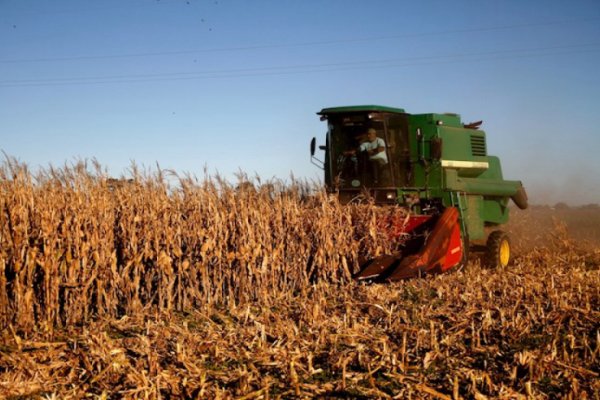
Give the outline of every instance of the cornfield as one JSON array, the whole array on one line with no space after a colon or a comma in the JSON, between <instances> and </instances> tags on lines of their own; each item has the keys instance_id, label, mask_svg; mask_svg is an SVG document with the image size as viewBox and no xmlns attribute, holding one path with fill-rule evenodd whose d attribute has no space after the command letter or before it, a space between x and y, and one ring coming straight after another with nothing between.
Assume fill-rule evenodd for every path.
<instances>
[{"instance_id":1,"label":"cornfield","mask_svg":"<svg viewBox=\"0 0 600 400\"><path fill-rule=\"evenodd\" d=\"M530 398L600 398L600 252L597 243L582 247L570 237L564 224L557 222L538 245L528 247L506 271L484 269L476 257L465 268L442 275L387 285L360 285L350 279L362 259L390 252L398 243L390 242L380 226L383 214L402 219L403 210L366 204L342 206L321 190L305 182L266 182L240 175L239 183L231 184L217 176L201 178L132 169L130 180L110 180L99 165L83 163L31 173L25 165L8 159L0 169L0 321L3 329L0 344L0 395L9 398L245 398L435 398L439 399ZM516 224L512 228L513 237L528 231ZM541 217L530 212L527 217L533 225Z\"/></svg>"}]
</instances>

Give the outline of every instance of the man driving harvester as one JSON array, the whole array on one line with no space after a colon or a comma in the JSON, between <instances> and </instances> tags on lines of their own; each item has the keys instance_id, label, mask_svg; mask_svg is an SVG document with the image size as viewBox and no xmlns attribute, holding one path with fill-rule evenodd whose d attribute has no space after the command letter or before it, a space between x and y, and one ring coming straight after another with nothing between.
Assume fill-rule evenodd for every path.
<instances>
[{"instance_id":1,"label":"man driving harvester","mask_svg":"<svg viewBox=\"0 0 600 400\"><path fill-rule=\"evenodd\" d=\"M377 136L377 131L373 128L369 128L367 132L367 140L363 142L359 145L358 150L351 150L344 153L347 155L356 155L359 157L362 155L367 155L371 174L373 181L376 184L385 179L385 175L383 167L388 163L387 155L385 149L385 140Z\"/></svg>"}]
</instances>

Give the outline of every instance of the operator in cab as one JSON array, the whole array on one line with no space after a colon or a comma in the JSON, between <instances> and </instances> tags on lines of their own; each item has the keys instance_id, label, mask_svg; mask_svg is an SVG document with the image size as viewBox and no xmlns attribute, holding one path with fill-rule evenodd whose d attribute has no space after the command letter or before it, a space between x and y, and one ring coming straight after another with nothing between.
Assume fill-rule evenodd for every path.
<instances>
[{"instance_id":1,"label":"operator in cab","mask_svg":"<svg viewBox=\"0 0 600 400\"><path fill-rule=\"evenodd\" d=\"M387 155L385 149L386 145L384 139L377 136L377 131L373 128L369 128L367 132L366 139L365 141L361 142L357 150L350 150L343 153L346 155L350 155L355 156L359 159L364 158L368 161L370 175L372 180L375 185L380 185L385 184L387 168L383 168L387 165L388 161Z\"/></svg>"},{"instance_id":2,"label":"operator in cab","mask_svg":"<svg viewBox=\"0 0 600 400\"><path fill-rule=\"evenodd\" d=\"M370 161L378 164L382 166L387 164L388 160L385 150L385 142L383 138L378 137L375 129L370 128L367 133L367 141L360 144L359 149L360 152L367 152Z\"/></svg>"}]
</instances>

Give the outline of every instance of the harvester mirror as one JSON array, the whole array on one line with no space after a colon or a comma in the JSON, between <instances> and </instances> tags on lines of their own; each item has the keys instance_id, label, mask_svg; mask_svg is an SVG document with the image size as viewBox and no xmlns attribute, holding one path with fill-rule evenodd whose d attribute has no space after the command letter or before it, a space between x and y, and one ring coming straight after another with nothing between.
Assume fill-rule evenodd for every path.
<instances>
[{"instance_id":1,"label":"harvester mirror","mask_svg":"<svg viewBox=\"0 0 600 400\"><path fill-rule=\"evenodd\" d=\"M324 162L315 158L314 156L316 149L316 139L317 138L313 137L310 143L310 151L311 155L310 159L312 164L317 166L322 169L324 169ZM321 149L324 149L324 146L320 146Z\"/></svg>"},{"instance_id":2,"label":"harvester mirror","mask_svg":"<svg viewBox=\"0 0 600 400\"><path fill-rule=\"evenodd\" d=\"M433 138L431 141L431 158L435 160L437 160L441 159L442 155L442 139L440 138Z\"/></svg>"}]
</instances>

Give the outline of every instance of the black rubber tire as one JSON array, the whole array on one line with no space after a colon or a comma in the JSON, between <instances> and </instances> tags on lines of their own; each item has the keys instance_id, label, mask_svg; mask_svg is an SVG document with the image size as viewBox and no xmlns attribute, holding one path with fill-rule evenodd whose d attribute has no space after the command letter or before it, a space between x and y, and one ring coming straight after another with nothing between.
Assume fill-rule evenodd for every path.
<instances>
[{"instance_id":1,"label":"black rubber tire","mask_svg":"<svg viewBox=\"0 0 600 400\"><path fill-rule=\"evenodd\" d=\"M485 256L485 266L492 268L504 268L510 264L511 260L511 250L512 250L509 237L506 233L500 230L497 230L490 233L487 240Z\"/></svg>"}]
</instances>

